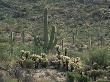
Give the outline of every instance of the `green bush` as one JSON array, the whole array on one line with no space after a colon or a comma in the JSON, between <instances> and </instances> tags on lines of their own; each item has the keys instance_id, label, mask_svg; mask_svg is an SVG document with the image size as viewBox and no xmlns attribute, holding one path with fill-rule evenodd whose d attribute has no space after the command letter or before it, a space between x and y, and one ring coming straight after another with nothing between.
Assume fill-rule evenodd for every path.
<instances>
[{"instance_id":1,"label":"green bush","mask_svg":"<svg viewBox=\"0 0 110 82\"><path fill-rule=\"evenodd\" d=\"M76 82L74 81L80 77L80 74L78 72L74 71L70 72L67 72L67 82Z\"/></svg>"},{"instance_id":2,"label":"green bush","mask_svg":"<svg viewBox=\"0 0 110 82\"><path fill-rule=\"evenodd\" d=\"M100 67L106 67L109 63L110 58L108 49L106 48L98 48L94 50L93 50L90 52L88 57L90 58L87 58L87 59L86 63L90 65L93 65L93 63L97 63L99 66Z\"/></svg>"},{"instance_id":3,"label":"green bush","mask_svg":"<svg viewBox=\"0 0 110 82\"><path fill-rule=\"evenodd\" d=\"M5 37L5 38L2 36L0 36L0 40L1 44L3 42L8 42L8 38Z\"/></svg>"},{"instance_id":4,"label":"green bush","mask_svg":"<svg viewBox=\"0 0 110 82\"><path fill-rule=\"evenodd\" d=\"M78 78L78 82L90 82L89 77L85 75L81 75L79 79Z\"/></svg>"},{"instance_id":5,"label":"green bush","mask_svg":"<svg viewBox=\"0 0 110 82\"><path fill-rule=\"evenodd\" d=\"M90 82L90 80L88 76L78 73L80 72L74 71L72 72L67 72L67 82L77 82L75 81L80 82Z\"/></svg>"},{"instance_id":6,"label":"green bush","mask_svg":"<svg viewBox=\"0 0 110 82\"><path fill-rule=\"evenodd\" d=\"M67 82L74 82L75 78L75 77L72 72L68 72L67 75Z\"/></svg>"},{"instance_id":7,"label":"green bush","mask_svg":"<svg viewBox=\"0 0 110 82\"><path fill-rule=\"evenodd\" d=\"M32 52L32 50L33 46L29 44L25 43L17 43L16 45L15 43L14 50L14 51L12 55L13 56L17 57L20 56L21 52L19 51L24 50Z\"/></svg>"},{"instance_id":8,"label":"green bush","mask_svg":"<svg viewBox=\"0 0 110 82\"><path fill-rule=\"evenodd\" d=\"M34 61L30 59L29 59L25 61L23 65L24 65L24 67L28 68L31 69L29 68L34 68Z\"/></svg>"},{"instance_id":9,"label":"green bush","mask_svg":"<svg viewBox=\"0 0 110 82\"><path fill-rule=\"evenodd\" d=\"M9 59L9 53L7 51L8 45L4 43L0 43L0 60L4 60L5 61Z\"/></svg>"}]
</instances>

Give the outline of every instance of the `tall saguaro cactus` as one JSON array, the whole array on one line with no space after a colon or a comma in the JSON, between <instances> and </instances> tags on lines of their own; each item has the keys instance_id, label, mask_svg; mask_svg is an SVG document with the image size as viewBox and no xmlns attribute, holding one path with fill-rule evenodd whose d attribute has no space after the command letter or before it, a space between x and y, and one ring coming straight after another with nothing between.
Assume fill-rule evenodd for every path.
<instances>
[{"instance_id":1,"label":"tall saguaro cactus","mask_svg":"<svg viewBox=\"0 0 110 82\"><path fill-rule=\"evenodd\" d=\"M45 8L44 11L44 32L43 36L44 34L43 38L43 42L38 38L36 37L35 33L33 33L34 37L33 35L34 39L33 42L34 40L34 45L38 47L38 46L42 47L43 47L43 51L46 53L48 53L50 49L51 51L53 48L57 43L57 39L56 34L57 36L57 30L55 26L52 26L50 33L49 35L48 23L48 19L47 8ZM40 45L38 45L38 44L39 44Z\"/></svg>"},{"instance_id":2,"label":"tall saguaro cactus","mask_svg":"<svg viewBox=\"0 0 110 82\"><path fill-rule=\"evenodd\" d=\"M49 35L48 28L48 21L47 8L44 10L44 47L43 45L44 49L45 54L46 53L55 46L57 42L56 33L57 31L55 26L52 26L51 33Z\"/></svg>"},{"instance_id":3,"label":"tall saguaro cactus","mask_svg":"<svg viewBox=\"0 0 110 82\"><path fill-rule=\"evenodd\" d=\"M46 51L48 46L47 43L48 45L48 36L49 38L48 33L48 18L47 11L47 7L44 11L44 51Z\"/></svg>"}]
</instances>

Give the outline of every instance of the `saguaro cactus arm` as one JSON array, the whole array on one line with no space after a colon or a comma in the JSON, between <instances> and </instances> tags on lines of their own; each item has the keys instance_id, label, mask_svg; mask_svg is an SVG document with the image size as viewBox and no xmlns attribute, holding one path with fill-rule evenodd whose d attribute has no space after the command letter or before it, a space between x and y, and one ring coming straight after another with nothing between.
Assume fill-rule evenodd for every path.
<instances>
[{"instance_id":1,"label":"saguaro cactus arm","mask_svg":"<svg viewBox=\"0 0 110 82\"><path fill-rule=\"evenodd\" d=\"M50 50L52 48L54 43L55 43L56 31L57 31L55 26L53 26L52 29L49 42L48 47Z\"/></svg>"},{"instance_id":2,"label":"saguaro cactus arm","mask_svg":"<svg viewBox=\"0 0 110 82\"><path fill-rule=\"evenodd\" d=\"M47 43L48 45L48 18L47 11L47 7L44 11L44 51L46 51L48 46Z\"/></svg>"}]
</instances>

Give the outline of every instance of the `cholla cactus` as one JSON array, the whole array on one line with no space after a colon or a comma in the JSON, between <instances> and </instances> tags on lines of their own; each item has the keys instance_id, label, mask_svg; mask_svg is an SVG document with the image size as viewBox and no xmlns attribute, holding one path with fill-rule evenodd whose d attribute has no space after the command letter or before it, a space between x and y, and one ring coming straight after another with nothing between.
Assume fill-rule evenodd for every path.
<instances>
[{"instance_id":1,"label":"cholla cactus","mask_svg":"<svg viewBox=\"0 0 110 82\"><path fill-rule=\"evenodd\" d=\"M30 55L30 51L27 51L21 50L21 59L28 59Z\"/></svg>"},{"instance_id":2,"label":"cholla cactus","mask_svg":"<svg viewBox=\"0 0 110 82\"><path fill-rule=\"evenodd\" d=\"M55 47L58 55L61 55L60 48L59 44L58 46L57 44Z\"/></svg>"},{"instance_id":3,"label":"cholla cactus","mask_svg":"<svg viewBox=\"0 0 110 82\"><path fill-rule=\"evenodd\" d=\"M46 57L46 54L45 53L41 53L41 57L44 58Z\"/></svg>"},{"instance_id":4,"label":"cholla cactus","mask_svg":"<svg viewBox=\"0 0 110 82\"><path fill-rule=\"evenodd\" d=\"M64 70L67 71L68 70L68 66L70 58L70 57L57 54L59 55L55 56L59 59L56 61L60 61L59 65L60 64L62 64Z\"/></svg>"},{"instance_id":5,"label":"cholla cactus","mask_svg":"<svg viewBox=\"0 0 110 82\"><path fill-rule=\"evenodd\" d=\"M43 58L41 56L34 54L33 53L30 57L33 61L37 61L38 59Z\"/></svg>"},{"instance_id":6,"label":"cholla cactus","mask_svg":"<svg viewBox=\"0 0 110 82\"><path fill-rule=\"evenodd\" d=\"M67 48L65 48L65 57L67 54Z\"/></svg>"},{"instance_id":7,"label":"cholla cactus","mask_svg":"<svg viewBox=\"0 0 110 82\"><path fill-rule=\"evenodd\" d=\"M28 59L30 55L30 51L25 51L25 55L26 59Z\"/></svg>"},{"instance_id":8,"label":"cholla cactus","mask_svg":"<svg viewBox=\"0 0 110 82\"><path fill-rule=\"evenodd\" d=\"M46 59L46 55L47 54L43 53L40 55L42 56L34 54L30 56L30 60L31 58L35 63L35 68L38 68L40 66L44 68L46 68L48 66L48 62L49 62L47 58Z\"/></svg>"},{"instance_id":9,"label":"cholla cactus","mask_svg":"<svg viewBox=\"0 0 110 82\"><path fill-rule=\"evenodd\" d=\"M76 70L83 71L84 67L80 59L80 57L76 57L78 58L71 58L70 62L69 63L71 70L71 71Z\"/></svg>"},{"instance_id":10,"label":"cholla cactus","mask_svg":"<svg viewBox=\"0 0 110 82\"><path fill-rule=\"evenodd\" d=\"M92 69L98 70L99 66L95 61L92 66Z\"/></svg>"},{"instance_id":11,"label":"cholla cactus","mask_svg":"<svg viewBox=\"0 0 110 82\"><path fill-rule=\"evenodd\" d=\"M31 58L35 63L35 68L38 68L41 62L42 58L41 56L34 54L30 56L30 60Z\"/></svg>"},{"instance_id":12,"label":"cholla cactus","mask_svg":"<svg viewBox=\"0 0 110 82\"><path fill-rule=\"evenodd\" d=\"M20 57L22 58L25 53L25 51L23 50L20 51L21 53Z\"/></svg>"},{"instance_id":13,"label":"cholla cactus","mask_svg":"<svg viewBox=\"0 0 110 82\"><path fill-rule=\"evenodd\" d=\"M40 61L42 61L40 63L42 68L46 68L48 66L48 62L49 62L47 58L45 58L47 57L43 55Z\"/></svg>"}]
</instances>

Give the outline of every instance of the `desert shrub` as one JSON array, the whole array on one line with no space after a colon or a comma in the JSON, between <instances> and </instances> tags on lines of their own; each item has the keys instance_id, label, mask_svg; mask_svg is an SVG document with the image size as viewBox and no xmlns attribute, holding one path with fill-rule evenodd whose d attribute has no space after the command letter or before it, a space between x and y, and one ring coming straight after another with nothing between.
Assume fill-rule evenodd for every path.
<instances>
[{"instance_id":1,"label":"desert shrub","mask_svg":"<svg viewBox=\"0 0 110 82\"><path fill-rule=\"evenodd\" d=\"M97 48L99 49L95 49L90 52L88 57L86 63L90 65L93 65L94 62L98 64L100 68L101 67L106 67L108 64L110 59L109 52L107 48Z\"/></svg>"},{"instance_id":2,"label":"desert shrub","mask_svg":"<svg viewBox=\"0 0 110 82\"><path fill-rule=\"evenodd\" d=\"M12 77L6 77L5 82L17 82L17 80L15 79L10 78Z\"/></svg>"},{"instance_id":3,"label":"desert shrub","mask_svg":"<svg viewBox=\"0 0 110 82\"><path fill-rule=\"evenodd\" d=\"M29 59L25 61L23 65L25 66L23 67L30 68L34 68L34 61L30 59Z\"/></svg>"},{"instance_id":4,"label":"desert shrub","mask_svg":"<svg viewBox=\"0 0 110 82\"><path fill-rule=\"evenodd\" d=\"M16 57L20 56L21 52L19 51L24 50L32 52L32 45L24 43L17 43L14 47L14 51L12 55L12 56Z\"/></svg>"},{"instance_id":5,"label":"desert shrub","mask_svg":"<svg viewBox=\"0 0 110 82\"><path fill-rule=\"evenodd\" d=\"M77 74L73 72L67 72L67 82L74 82L75 80L75 76L76 78Z\"/></svg>"},{"instance_id":6,"label":"desert shrub","mask_svg":"<svg viewBox=\"0 0 110 82\"><path fill-rule=\"evenodd\" d=\"M90 81L89 77L85 75L81 75L79 79L78 78L78 82L90 82Z\"/></svg>"},{"instance_id":7,"label":"desert shrub","mask_svg":"<svg viewBox=\"0 0 110 82\"><path fill-rule=\"evenodd\" d=\"M32 51L37 54L39 54L43 51L43 47L39 45L38 46L34 45L33 46Z\"/></svg>"},{"instance_id":8,"label":"desert shrub","mask_svg":"<svg viewBox=\"0 0 110 82\"><path fill-rule=\"evenodd\" d=\"M73 72L67 72L67 82L77 82L75 81L80 82L90 82L91 81L88 76L82 74L76 71L71 71Z\"/></svg>"},{"instance_id":9,"label":"desert shrub","mask_svg":"<svg viewBox=\"0 0 110 82\"><path fill-rule=\"evenodd\" d=\"M80 76L80 74L78 72L74 71L70 72L67 72L67 82L75 82Z\"/></svg>"},{"instance_id":10,"label":"desert shrub","mask_svg":"<svg viewBox=\"0 0 110 82\"><path fill-rule=\"evenodd\" d=\"M32 44L24 43L16 43L13 48L13 53L11 54L11 58L18 59L21 53L20 51L22 50L29 51L32 53L37 53L38 54L39 52L40 54L43 49L41 47L37 46L36 47Z\"/></svg>"},{"instance_id":11,"label":"desert shrub","mask_svg":"<svg viewBox=\"0 0 110 82\"><path fill-rule=\"evenodd\" d=\"M8 38L0 35L0 40L1 44L3 42L8 42Z\"/></svg>"},{"instance_id":12,"label":"desert shrub","mask_svg":"<svg viewBox=\"0 0 110 82\"><path fill-rule=\"evenodd\" d=\"M9 59L9 53L7 51L8 45L4 43L0 43L0 60L4 60L4 61Z\"/></svg>"}]
</instances>

